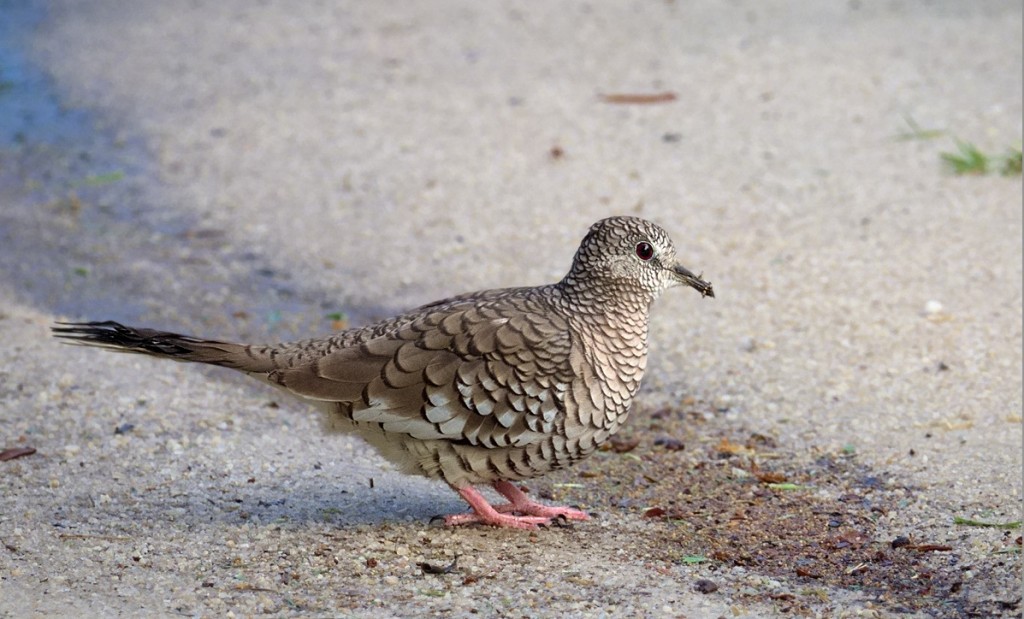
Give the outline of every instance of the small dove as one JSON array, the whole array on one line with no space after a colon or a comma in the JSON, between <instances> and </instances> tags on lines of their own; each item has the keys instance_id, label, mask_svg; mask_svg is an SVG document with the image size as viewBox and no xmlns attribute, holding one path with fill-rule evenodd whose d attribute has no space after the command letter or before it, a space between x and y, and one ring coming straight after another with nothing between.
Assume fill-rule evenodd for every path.
<instances>
[{"instance_id":1,"label":"small dove","mask_svg":"<svg viewBox=\"0 0 1024 619\"><path fill-rule=\"evenodd\" d=\"M473 511L445 516L447 526L473 523L527 529L551 524L554 519L587 520L590 515L572 507L548 506L531 500L516 483L580 462L603 444L624 424L646 368L649 308L663 290L680 285L692 287L705 296L715 297L711 284L678 263L670 236L660 227L641 218L618 216L595 222L580 244L567 276L551 285L490 290L450 297L368 326L341 331L327 337L274 345L235 344L111 322L57 323L52 332L66 342L181 361L211 364L238 370L281 389L321 409L330 429L360 436L403 472L443 480L467 502ZM489 484L509 502L493 506L474 486Z\"/></svg>"}]
</instances>

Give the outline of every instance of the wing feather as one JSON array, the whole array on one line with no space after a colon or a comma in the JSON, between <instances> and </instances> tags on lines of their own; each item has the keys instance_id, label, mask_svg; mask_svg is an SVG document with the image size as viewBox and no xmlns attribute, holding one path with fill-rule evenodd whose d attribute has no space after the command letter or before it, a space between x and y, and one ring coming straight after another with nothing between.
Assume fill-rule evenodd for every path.
<instances>
[{"instance_id":1,"label":"wing feather","mask_svg":"<svg viewBox=\"0 0 1024 619\"><path fill-rule=\"evenodd\" d=\"M486 446L523 445L543 439L565 424L565 385L573 383L571 356L574 343L567 323L541 301L512 294L482 303L468 300L440 306L396 328L304 364L271 372L270 380L305 398L346 403L354 421L379 423L385 432L406 434L419 439L438 439Z\"/></svg>"}]
</instances>

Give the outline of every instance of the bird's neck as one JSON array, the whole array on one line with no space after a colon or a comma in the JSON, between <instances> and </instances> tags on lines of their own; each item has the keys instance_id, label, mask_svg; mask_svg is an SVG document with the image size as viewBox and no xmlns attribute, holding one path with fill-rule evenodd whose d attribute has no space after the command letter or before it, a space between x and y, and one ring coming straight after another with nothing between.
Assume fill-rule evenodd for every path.
<instances>
[{"instance_id":1,"label":"bird's neck","mask_svg":"<svg viewBox=\"0 0 1024 619\"><path fill-rule=\"evenodd\" d=\"M647 317L655 296L650 290L627 279L603 279L595 281L591 278L575 278L571 272L557 286L560 300L568 311L583 315L601 315L614 318L614 322L625 322L631 324L642 322L646 328Z\"/></svg>"},{"instance_id":2,"label":"bird's neck","mask_svg":"<svg viewBox=\"0 0 1024 619\"><path fill-rule=\"evenodd\" d=\"M606 285L582 288L570 281L568 285L557 285L557 294L550 296L563 310L573 329L581 335L579 342L594 371L612 388L621 390L623 414L628 410L629 401L639 388L646 367L649 306L653 300L646 291L622 289L615 290Z\"/></svg>"},{"instance_id":3,"label":"bird's neck","mask_svg":"<svg viewBox=\"0 0 1024 619\"><path fill-rule=\"evenodd\" d=\"M632 355L646 356L649 310L653 299L650 292L625 282L619 286L617 282L606 281L594 286L582 285L568 277L556 286L557 294L552 295L553 302L560 306L571 323L579 330L593 334L609 348L608 352L628 352Z\"/></svg>"}]
</instances>

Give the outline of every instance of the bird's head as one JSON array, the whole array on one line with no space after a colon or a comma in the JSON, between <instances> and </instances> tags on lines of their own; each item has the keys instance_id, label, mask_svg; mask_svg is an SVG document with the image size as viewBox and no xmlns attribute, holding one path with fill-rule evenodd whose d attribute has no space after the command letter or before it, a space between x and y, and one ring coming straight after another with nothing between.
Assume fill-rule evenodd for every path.
<instances>
[{"instance_id":1,"label":"bird's head","mask_svg":"<svg viewBox=\"0 0 1024 619\"><path fill-rule=\"evenodd\" d=\"M564 281L586 289L602 284L620 292L627 290L646 294L651 302L665 289L680 285L690 286L705 296L715 297L712 285L678 262L674 246L668 234L658 225L637 217L617 216L600 220L592 226L577 251L572 268Z\"/></svg>"}]
</instances>

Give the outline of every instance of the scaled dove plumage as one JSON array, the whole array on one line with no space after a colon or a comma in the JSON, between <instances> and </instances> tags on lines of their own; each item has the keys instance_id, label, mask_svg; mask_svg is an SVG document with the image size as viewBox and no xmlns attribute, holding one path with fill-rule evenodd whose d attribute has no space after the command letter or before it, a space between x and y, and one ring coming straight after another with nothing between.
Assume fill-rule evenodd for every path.
<instances>
[{"instance_id":1,"label":"scaled dove plumage","mask_svg":"<svg viewBox=\"0 0 1024 619\"><path fill-rule=\"evenodd\" d=\"M594 223L579 247L569 273L557 284L476 292L432 303L391 319L317 339L274 345L243 345L126 326L114 322L62 323L52 330L66 341L120 351L229 367L257 377L319 407L332 428L360 435L405 472L444 480L470 504L474 512L447 516L446 524L478 523L526 528L549 523L552 518L586 519L588 514L569 507L549 507L530 500L512 481L529 479L570 465L589 455L618 430L626 418L646 367L649 307L663 289L688 284L705 296L714 296L712 285L678 264L671 240L659 226L636 217L613 217ZM473 485L490 484L510 502L492 507Z\"/></svg>"}]
</instances>

